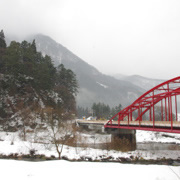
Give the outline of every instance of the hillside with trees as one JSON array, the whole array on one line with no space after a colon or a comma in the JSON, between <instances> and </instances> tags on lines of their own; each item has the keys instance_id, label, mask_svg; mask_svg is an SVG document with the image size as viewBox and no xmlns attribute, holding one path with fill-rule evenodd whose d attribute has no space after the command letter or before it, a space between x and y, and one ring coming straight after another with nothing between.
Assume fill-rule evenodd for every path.
<instances>
[{"instance_id":1,"label":"hillside with trees","mask_svg":"<svg viewBox=\"0 0 180 180\"><path fill-rule=\"evenodd\" d=\"M0 122L4 128L8 126L17 125L14 127L18 128L23 126L23 122L28 121L31 125L31 126L35 125L35 119L38 119L42 121L45 119L44 112L49 112L50 110L52 114L58 118L63 119L71 119L76 113L76 103L75 98L78 89L78 85L75 74L71 70L67 69L61 64L57 67L54 67L50 56L45 55L44 57L41 53L37 51L36 46L35 40L31 43L24 41L20 42L12 41L9 46L6 45L5 36L3 30L1 30L0 35Z\"/></svg>"}]
</instances>

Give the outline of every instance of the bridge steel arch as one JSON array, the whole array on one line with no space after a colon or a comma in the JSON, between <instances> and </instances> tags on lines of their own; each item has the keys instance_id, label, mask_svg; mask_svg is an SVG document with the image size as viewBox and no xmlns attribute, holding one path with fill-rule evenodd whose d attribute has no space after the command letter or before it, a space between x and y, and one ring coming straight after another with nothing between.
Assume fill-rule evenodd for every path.
<instances>
[{"instance_id":1,"label":"bridge steel arch","mask_svg":"<svg viewBox=\"0 0 180 180\"><path fill-rule=\"evenodd\" d=\"M151 89L142 95L130 105L125 108L112 117L104 126L106 128L111 128L130 129L141 130L156 131L163 132L180 133L180 123L178 120L178 102L177 98L180 93L180 75L178 77L171 79L160 84Z\"/></svg>"}]
</instances>

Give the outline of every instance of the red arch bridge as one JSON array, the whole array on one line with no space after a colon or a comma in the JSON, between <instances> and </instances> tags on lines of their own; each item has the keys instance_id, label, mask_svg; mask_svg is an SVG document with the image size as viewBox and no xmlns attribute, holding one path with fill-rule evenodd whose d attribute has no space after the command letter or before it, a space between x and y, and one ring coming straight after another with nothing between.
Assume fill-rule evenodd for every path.
<instances>
[{"instance_id":1,"label":"red arch bridge","mask_svg":"<svg viewBox=\"0 0 180 180\"><path fill-rule=\"evenodd\" d=\"M108 121L104 126L106 128L113 128L137 130L141 130L156 131L163 132L180 133L180 122L178 118L178 105L179 107L178 95L180 95L180 76L162 83L151 89L142 95L130 105L119 112Z\"/></svg>"}]
</instances>

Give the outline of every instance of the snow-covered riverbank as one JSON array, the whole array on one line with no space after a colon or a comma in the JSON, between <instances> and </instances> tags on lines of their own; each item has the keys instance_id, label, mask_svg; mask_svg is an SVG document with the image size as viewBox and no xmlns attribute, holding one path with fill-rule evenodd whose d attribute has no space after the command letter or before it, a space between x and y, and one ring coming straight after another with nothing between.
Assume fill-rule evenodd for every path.
<instances>
[{"instance_id":1,"label":"snow-covered riverbank","mask_svg":"<svg viewBox=\"0 0 180 180\"><path fill-rule=\"evenodd\" d=\"M147 150L141 149L133 151L124 152L106 149L97 149L86 147L76 147L64 146L62 156L67 158L71 160L79 160L83 159L84 160L89 159L93 161L109 158L112 161L116 161L121 162L121 159L127 158L130 160L135 160L139 159L143 160L172 159L180 161L180 155L178 149L159 149L154 150L154 149ZM48 157L58 157L58 155L54 146L54 145L50 144L34 143L32 135L28 137L28 141L22 141L17 132L12 133L0 132L0 154L3 155L17 154L18 156L30 154L30 150L35 150L35 154L42 154ZM178 147L180 143L180 135L178 134L157 133L151 132L141 131L137 131L136 138L138 143L150 143L148 142L170 143L177 144ZM93 142L93 138L91 134L87 140L87 142Z\"/></svg>"}]
</instances>

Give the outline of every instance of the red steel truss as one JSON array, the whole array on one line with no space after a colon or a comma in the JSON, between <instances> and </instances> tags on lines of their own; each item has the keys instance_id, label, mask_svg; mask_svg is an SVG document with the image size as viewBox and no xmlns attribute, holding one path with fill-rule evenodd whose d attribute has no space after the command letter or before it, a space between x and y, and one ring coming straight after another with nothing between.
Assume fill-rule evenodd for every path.
<instances>
[{"instance_id":1,"label":"red steel truss","mask_svg":"<svg viewBox=\"0 0 180 180\"><path fill-rule=\"evenodd\" d=\"M163 132L180 133L180 123L178 120L178 103L177 96L180 95L180 76L167 81L160 84L151 89L142 95L130 105L119 112L114 116L105 124L104 128L113 128L130 129L141 130L156 131Z\"/></svg>"}]
</instances>

